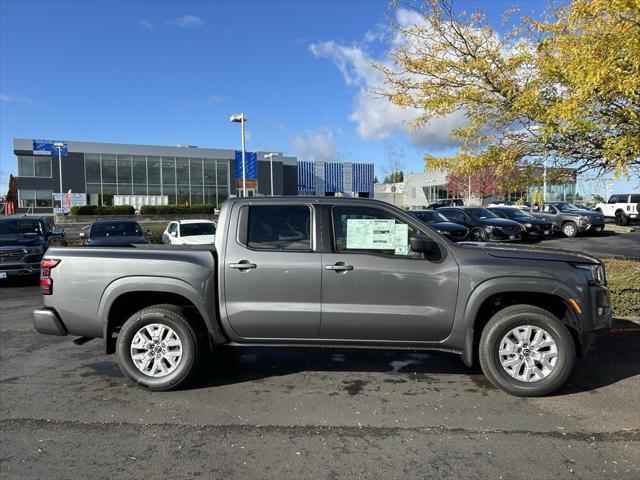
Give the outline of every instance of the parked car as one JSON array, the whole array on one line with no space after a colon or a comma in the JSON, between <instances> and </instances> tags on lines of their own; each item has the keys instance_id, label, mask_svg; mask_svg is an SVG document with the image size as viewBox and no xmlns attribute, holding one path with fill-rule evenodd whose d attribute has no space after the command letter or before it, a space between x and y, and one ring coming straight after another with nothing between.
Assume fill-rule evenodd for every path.
<instances>
[{"instance_id":1,"label":"parked car","mask_svg":"<svg viewBox=\"0 0 640 480\"><path fill-rule=\"evenodd\" d=\"M595 210L607 218L615 218L616 225L627 225L632 219L637 220L640 218L640 194L620 194L612 195L606 203L596 203Z\"/></svg>"},{"instance_id":2,"label":"parked car","mask_svg":"<svg viewBox=\"0 0 640 480\"><path fill-rule=\"evenodd\" d=\"M84 246L101 247L130 246L136 244L148 244L149 242L140 226L136 221L130 220L97 220L92 223L88 235L81 233L80 236L84 241Z\"/></svg>"},{"instance_id":3,"label":"parked car","mask_svg":"<svg viewBox=\"0 0 640 480\"><path fill-rule=\"evenodd\" d=\"M52 239L64 237L64 229L55 227L53 220L49 217L43 216L17 216L0 217L0 279L17 276L32 276L35 280L40 274L40 263L43 255L47 250Z\"/></svg>"},{"instance_id":4,"label":"parked car","mask_svg":"<svg viewBox=\"0 0 640 480\"><path fill-rule=\"evenodd\" d=\"M213 244L215 239L216 223L210 220L204 219L193 219L188 220L182 220L170 222L162 235L162 243L183 245L194 244Z\"/></svg>"},{"instance_id":5,"label":"parked car","mask_svg":"<svg viewBox=\"0 0 640 480\"><path fill-rule=\"evenodd\" d=\"M592 211L581 210L571 203L565 202L544 202L541 210L532 212L535 217L542 218L552 222L554 231L562 232L566 237L575 237L578 233L589 232L599 232L603 230L605 222L604 217L601 213Z\"/></svg>"},{"instance_id":6,"label":"parked car","mask_svg":"<svg viewBox=\"0 0 640 480\"><path fill-rule=\"evenodd\" d=\"M438 208L452 206L463 206L465 202L461 199L442 199L444 200L439 200L435 202L428 205L427 208L428 209L434 210Z\"/></svg>"},{"instance_id":7,"label":"parked car","mask_svg":"<svg viewBox=\"0 0 640 480\"><path fill-rule=\"evenodd\" d=\"M524 227L524 234L527 236L550 236L553 232L553 224L545 219L535 217L518 208L512 207L490 207L487 209L502 218L506 218L517 222Z\"/></svg>"},{"instance_id":8,"label":"parked car","mask_svg":"<svg viewBox=\"0 0 640 480\"><path fill-rule=\"evenodd\" d=\"M441 350L458 353L469 367L478 355L483 372L493 384L512 395L543 396L562 386L572 370L577 350L584 356L597 336L611 325L610 297L603 264L593 256L560 250L449 241L399 208L371 199L283 197L231 198L223 204L214 246L189 246L140 245L133 249L52 248L43 259L43 307L34 311L34 328L44 334L81 336L78 345L92 338L103 338L106 353L115 353L121 370L137 385L153 391L182 387L217 345L332 346L386 347Z\"/></svg>"},{"instance_id":9,"label":"parked car","mask_svg":"<svg viewBox=\"0 0 640 480\"><path fill-rule=\"evenodd\" d=\"M466 240L469 232L468 228L458 224L450 222L439 212L431 210L409 210L407 212L420 220L430 228L454 241Z\"/></svg>"},{"instance_id":10,"label":"parked car","mask_svg":"<svg viewBox=\"0 0 640 480\"><path fill-rule=\"evenodd\" d=\"M464 226L469 229L469 238L474 241L495 241L500 242L521 240L524 229L519 223L512 220L501 218L486 208L476 207L447 207L436 210L441 213L450 221Z\"/></svg>"}]
</instances>

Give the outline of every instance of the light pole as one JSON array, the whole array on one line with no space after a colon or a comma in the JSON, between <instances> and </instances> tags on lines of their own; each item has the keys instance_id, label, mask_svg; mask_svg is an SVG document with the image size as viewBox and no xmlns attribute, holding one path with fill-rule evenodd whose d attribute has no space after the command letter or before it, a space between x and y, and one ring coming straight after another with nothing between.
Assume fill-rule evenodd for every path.
<instances>
[{"instance_id":1,"label":"light pole","mask_svg":"<svg viewBox=\"0 0 640 480\"><path fill-rule=\"evenodd\" d=\"M273 157L280 155L277 153L272 153L264 154L264 158L269 158L270 162L270 193L272 197L274 195L273 180Z\"/></svg>"},{"instance_id":2,"label":"light pole","mask_svg":"<svg viewBox=\"0 0 640 480\"><path fill-rule=\"evenodd\" d=\"M60 202L60 208L64 214L63 203L63 191L62 174L61 157L62 157L61 153L63 146L64 148L64 143L60 142L54 142L53 146L58 150L59 170L59 180Z\"/></svg>"},{"instance_id":3,"label":"light pole","mask_svg":"<svg viewBox=\"0 0 640 480\"><path fill-rule=\"evenodd\" d=\"M246 188L246 173L245 150L245 137L244 124L246 120L246 117L244 113L236 114L230 116L230 122L235 123L241 123L241 133L242 155L242 187L243 197L247 197Z\"/></svg>"}]
</instances>

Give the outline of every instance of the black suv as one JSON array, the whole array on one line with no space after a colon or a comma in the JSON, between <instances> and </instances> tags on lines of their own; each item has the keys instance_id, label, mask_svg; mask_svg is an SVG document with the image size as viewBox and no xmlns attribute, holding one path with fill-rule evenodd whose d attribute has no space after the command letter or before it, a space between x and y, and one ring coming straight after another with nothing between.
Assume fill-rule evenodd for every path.
<instances>
[{"instance_id":1,"label":"black suv","mask_svg":"<svg viewBox=\"0 0 640 480\"><path fill-rule=\"evenodd\" d=\"M26 216L11 216L0 219L0 279L17 276L40 276L40 262L49 245L50 241L53 237L64 237L64 229L55 227L53 221L50 217Z\"/></svg>"},{"instance_id":2,"label":"black suv","mask_svg":"<svg viewBox=\"0 0 640 480\"><path fill-rule=\"evenodd\" d=\"M469 238L474 241L515 241L520 240L524 229L520 224L512 220L500 218L497 215L485 208L477 207L444 207L436 210L441 213L450 221L464 226L470 229Z\"/></svg>"},{"instance_id":3,"label":"black suv","mask_svg":"<svg viewBox=\"0 0 640 480\"><path fill-rule=\"evenodd\" d=\"M487 209L496 214L497 216L515 221L522 225L525 229L525 235L528 236L541 236L539 237L550 236L553 232L553 224L550 222L542 218L537 218L522 210L516 207L490 207Z\"/></svg>"},{"instance_id":4,"label":"black suv","mask_svg":"<svg viewBox=\"0 0 640 480\"><path fill-rule=\"evenodd\" d=\"M431 210L411 210L407 212L420 220L433 230L445 236L453 241L460 241L466 239L469 231L465 226L450 222L441 213Z\"/></svg>"},{"instance_id":5,"label":"black suv","mask_svg":"<svg viewBox=\"0 0 640 480\"><path fill-rule=\"evenodd\" d=\"M535 206L532 212L534 216L545 219L553 223L554 230L560 231L567 237L575 237L578 233L587 232L599 232L604 230L605 222L603 214L598 212L582 210L570 203L566 202L545 202L540 210L536 211Z\"/></svg>"}]
</instances>

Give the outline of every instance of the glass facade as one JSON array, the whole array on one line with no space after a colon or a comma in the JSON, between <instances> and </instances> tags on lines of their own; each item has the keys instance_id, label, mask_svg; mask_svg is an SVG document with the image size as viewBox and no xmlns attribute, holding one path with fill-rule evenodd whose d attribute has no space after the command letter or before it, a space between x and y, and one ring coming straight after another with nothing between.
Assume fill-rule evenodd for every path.
<instances>
[{"instance_id":1,"label":"glass facade","mask_svg":"<svg viewBox=\"0 0 640 480\"><path fill-rule=\"evenodd\" d=\"M29 208L30 207L46 207L48 208L53 207L53 194L52 190L18 189L19 207Z\"/></svg>"},{"instance_id":2,"label":"glass facade","mask_svg":"<svg viewBox=\"0 0 640 480\"><path fill-rule=\"evenodd\" d=\"M459 196L455 196L451 194L448 190L446 185L442 184L440 185L428 185L422 187L424 194L427 200L427 204L434 203L438 201L447 199L460 198Z\"/></svg>"},{"instance_id":3,"label":"glass facade","mask_svg":"<svg viewBox=\"0 0 640 480\"><path fill-rule=\"evenodd\" d=\"M52 171L51 156L18 156L18 176L23 177L46 177L50 178L52 175Z\"/></svg>"},{"instance_id":4,"label":"glass facade","mask_svg":"<svg viewBox=\"0 0 640 480\"><path fill-rule=\"evenodd\" d=\"M86 191L88 204L101 205L112 205L114 195L167 195L169 204L187 205L204 203L218 205L228 198L230 181L229 161L205 158L102 154L87 154L85 156Z\"/></svg>"}]
</instances>

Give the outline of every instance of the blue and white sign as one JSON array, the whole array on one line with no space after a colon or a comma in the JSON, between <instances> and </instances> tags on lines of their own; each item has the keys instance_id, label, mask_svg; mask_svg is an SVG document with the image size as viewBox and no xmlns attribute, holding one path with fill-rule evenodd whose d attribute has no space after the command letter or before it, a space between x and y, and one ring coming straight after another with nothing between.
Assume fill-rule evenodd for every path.
<instances>
[{"instance_id":1,"label":"blue and white sign","mask_svg":"<svg viewBox=\"0 0 640 480\"><path fill-rule=\"evenodd\" d=\"M245 152L245 180L257 180L257 152ZM240 180L243 178L242 169L242 151L235 151L235 178Z\"/></svg>"},{"instance_id":2,"label":"blue and white sign","mask_svg":"<svg viewBox=\"0 0 640 480\"><path fill-rule=\"evenodd\" d=\"M63 145L60 152L62 156L68 156L68 146L67 142L48 140L37 139L33 139L33 155L58 155L58 148L53 143L62 143Z\"/></svg>"}]
</instances>

